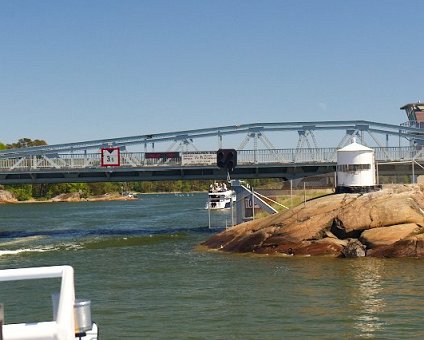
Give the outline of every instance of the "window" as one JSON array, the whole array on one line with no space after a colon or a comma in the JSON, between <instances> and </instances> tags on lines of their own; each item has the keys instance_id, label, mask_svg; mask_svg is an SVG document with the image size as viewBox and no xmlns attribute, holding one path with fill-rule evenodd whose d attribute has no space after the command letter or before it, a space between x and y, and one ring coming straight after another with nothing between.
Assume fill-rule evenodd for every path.
<instances>
[{"instance_id":1,"label":"window","mask_svg":"<svg viewBox=\"0 0 424 340\"><path fill-rule=\"evenodd\" d=\"M337 171L342 172L354 172L363 170L367 170L371 169L371 164L339 164L341 165L337 165Z\"/></svg>"}]
</instances>

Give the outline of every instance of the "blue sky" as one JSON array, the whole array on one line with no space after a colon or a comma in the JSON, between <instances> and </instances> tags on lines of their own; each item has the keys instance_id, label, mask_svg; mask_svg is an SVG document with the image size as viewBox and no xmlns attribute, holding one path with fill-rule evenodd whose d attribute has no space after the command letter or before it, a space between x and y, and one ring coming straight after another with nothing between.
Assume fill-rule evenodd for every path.
<instances>
[{"instance_id":1,"label":"blue sky","mask_svg":"<svg viewBox=\"0 0 424 340\"><path fill-rule=\"evenodd\" d=\"M309 0L251 1L247 0L185 1L129 1L0 0L0 86L1 142L10 143L23 137L44 139L50 144L238 124L268 122L363 119L398 124L406 121L406 116L399 108L404 104L423 99L424 55L422 14L424 10L424 1L362 0Z\"/></svg>"}]
</instances>

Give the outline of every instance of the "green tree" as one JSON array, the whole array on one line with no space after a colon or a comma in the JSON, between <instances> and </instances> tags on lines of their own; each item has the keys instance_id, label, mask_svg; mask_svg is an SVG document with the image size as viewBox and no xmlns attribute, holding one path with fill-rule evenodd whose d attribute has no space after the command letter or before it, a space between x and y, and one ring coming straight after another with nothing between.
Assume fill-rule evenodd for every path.
<instances>
[{"instance_id":1,"label":"green tree","mask_svg":"<svg viewBox=\"0 0 424 340\"><path fill-rule=\"evenodd\" d=\"M40 140L38 139L32 140L29 138L20 138L17 143L7 144L6 147L8 149L21 148L30 147L47 145L47 144L44 140Z\"/></svg>"},{"instance_id":2,"label":"green tree","mask_svg":"<svg viewBox=\"0 0 424 340\"><path fill-rule=\"evenodd\" d=\"M90 189L87 183L62 183L60 184L50 184L48 188L48 190L46 194L46 198L51 198L64 193L73 193L77 192L80 193L81 197L86 197L90 195Z\"/></svg>"},{"instance_id":3,"label":"green tree","mask_svg":"<svg viewBox=\"0 0 424 340\"><path fill-rule=\"evenodd\" d=\"M19 201L23 201L30 200L32 197L32 186L30 185L12 185L6 190L8 190L13 193L13 194L16 198Z\"/></svg>"},{"instance_id":4,"label":"green tree","mask_svg":"<svg viewBox=\"0 0 424 340\"><path fill-rule=\"evenodd\" d=\"M120 183L104 182L106 183L89 183L87 184L91 195L103 195L107 193L120 193L122 190L122 184Z\"/></svg>"},{"instance_id":5,"label":"green tree","mask_svg":"<svg viewBox=\"0 0 424 340\"><path fill-rule=\"evenodd\" d=\"M33 184L32 187L32 197L35 198L43 198L47 196L47 193L49 188L49 184Z\"/></svg>"}]
</instances>

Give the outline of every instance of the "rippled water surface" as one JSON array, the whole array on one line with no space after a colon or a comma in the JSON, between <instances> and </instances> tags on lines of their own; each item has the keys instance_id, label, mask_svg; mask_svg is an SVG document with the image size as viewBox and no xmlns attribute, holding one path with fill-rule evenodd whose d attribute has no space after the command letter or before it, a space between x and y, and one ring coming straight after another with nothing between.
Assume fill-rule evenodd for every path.
<instances>
[{"instance_id":1,"label":"rippled water surface","mask_svg":"<svg viewBox=\"0 0 424 340\"><path fill-rule=\"evenodd\" d=\"M424 338L423 316L424 312L424 261L415 259L341 259L302 257L258 257L199 252L194 247L214 233L208 229L208 213L203 209L207 194L188 195L145 195L140 200L122 202L45 203L44 204L0 205L0 268L71 264L75 270L77 296L91 299L93 318L101 328L101 339L262 339L317 338L329 339L374 338L379 339ZM5 322L44 321L51 319L50 294L58 290L58 280L52 280L0 283L0 302L5 303ZM219 212L211 216L213 226L222 226L230 222L229 213Z\"/></svg>"}]
</instances>

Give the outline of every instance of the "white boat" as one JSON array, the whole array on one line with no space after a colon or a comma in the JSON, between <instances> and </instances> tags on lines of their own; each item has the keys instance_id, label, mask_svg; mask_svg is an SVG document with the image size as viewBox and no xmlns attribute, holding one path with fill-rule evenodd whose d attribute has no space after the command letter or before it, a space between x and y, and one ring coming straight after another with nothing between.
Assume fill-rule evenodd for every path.
<instances>
[{"instance_id":1,"label":"white boat","mask_svg":"<svg viewBox=\"0 0 424 340\"><path fill-rule=\"evenodd\" d=\"M229 209L233 201L234 203L236 199L235 192L227 187L225 183L215 183L211 185L208 194L208 200L206 204L205 209L214 210L225 209Z\"/></svg>"},{"instance_id":2,"label":"white boat","mask_svg":"<svg viewBox=\"0 0 424 340\"><path fill-rule=\"evenodd\" d=\"M0 282L7 281L32 280L56 278L61 278L60 294L52 294L52 309L53 320L42 322L31 322L12 324L3 324L5 313L7 318L7 306L1 306L0 311L0 339L9 340L72 340L76 339L87 340L98 340L98 329L96 324L91 321L91 302L88 300L81 300L75 299L74 276L74 272L72 266L54 266L50 267L42 267L11 269L0 270Z\"/></svg>"}]
</instances>

